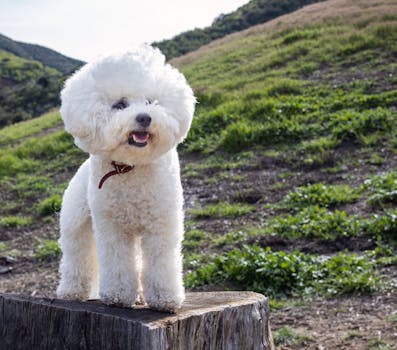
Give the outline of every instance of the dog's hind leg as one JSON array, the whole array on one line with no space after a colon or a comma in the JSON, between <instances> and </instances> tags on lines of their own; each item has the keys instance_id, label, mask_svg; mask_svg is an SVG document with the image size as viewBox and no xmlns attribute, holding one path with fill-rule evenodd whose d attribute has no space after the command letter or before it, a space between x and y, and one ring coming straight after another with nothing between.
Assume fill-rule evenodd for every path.
<instances>
[{"instance_id":1,"label":"dog's hind leg","mask_svg":"<svg viewBox=\"0 0 397 350\"><path fill-rule=\"evenodd\" d=\"M84 300L96 295L89 294L97 288L98 281L98 274L97 259L91 219L87 202L88 169L89 165L87 160L80 168L70 183L64 195L63 200L60 219L60 227L61 235L59 241L62 252L62 256L60 266L60 273L61 277L57 292L57 296L61 298Z\"/></svg>"}]
</instances>

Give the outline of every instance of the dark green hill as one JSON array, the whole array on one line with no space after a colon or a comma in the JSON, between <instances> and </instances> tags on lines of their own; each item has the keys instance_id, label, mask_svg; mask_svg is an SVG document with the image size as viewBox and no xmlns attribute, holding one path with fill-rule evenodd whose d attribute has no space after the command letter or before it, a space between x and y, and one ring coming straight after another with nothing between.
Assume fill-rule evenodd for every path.
<instances>
[{"instance_id":1,"label":"dark green hill","mask_svg":"<svg viewBox=\"0 0 397 350\"><path fill-rule=\"evenodd\" d=\"M1 34L0 35L0 50L7 51L15 55L26 59L33 60L41 62L45 66L51 67L65 74L69 73L73 71L78 67L82 65L84 62L65 56L51 49L38 45L26 43L15 41Z\"/></svg>"},{"instance_id":2,"label":"dark green hill","mask_svg":"<svg viewBox=\"0 0 397 350\"><path fill-rule=\"evenodd\" d=\"M196 29L185 32L178 35L169 40L165 40L153 43L153 45L159 47L168 59L174 58L195 50L204 45L214 40L225 36L231 33L237 32L255 25L263 23L282 15L292 12L308 4L319 2L321 0L252 0L247 4L242 6L232 13L219 15L214 21L212 25L203 29Z\"/></svg>"},{"instance_id":3,"label":"dark green hill","mask_svg":"<svg viewBox=\"0 0 397 350\"><path fill-rule=\"evenodd\" d=\"M40 115L54 107L59 105L59 93L63 80L63 75L55 69L45 66L39 62L19 57L9 52L0 50L0 127Z\"/></svg>"}]
</instances>

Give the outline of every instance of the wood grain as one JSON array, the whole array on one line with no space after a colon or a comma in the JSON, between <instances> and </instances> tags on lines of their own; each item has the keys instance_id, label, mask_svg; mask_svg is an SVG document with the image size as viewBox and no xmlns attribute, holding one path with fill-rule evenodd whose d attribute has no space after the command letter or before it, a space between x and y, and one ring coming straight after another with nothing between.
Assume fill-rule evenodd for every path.
<instances>
[{"instance_id":1,"label":"wood grain","mask_svg":"<svg viewBox=\"0 0 397 350\"><path fill-rule=\"evenodd\" d=\"M98 301L79 302L75 301L41 299L0 293L0 349L41 349L95 350L104 349L133 349L146 350L179 349L183 350L194 349L259 349L270 350L274 349L269 324L269 309L267 299L260 294L249 292L209 292L205 293L187 293L186 300L181 310L176 315L155 311L142 306L131 308L122 308L104 305Z\"/></svg>"}]
</instances>

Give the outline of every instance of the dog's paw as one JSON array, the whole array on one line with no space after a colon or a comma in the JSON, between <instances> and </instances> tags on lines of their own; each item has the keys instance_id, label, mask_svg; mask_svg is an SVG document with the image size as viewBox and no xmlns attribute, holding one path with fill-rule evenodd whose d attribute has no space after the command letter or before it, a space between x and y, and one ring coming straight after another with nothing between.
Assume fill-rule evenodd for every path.
<instances>
[{"instance_id":1,"label":"dog's paw","mask_svg":"<svg viewBox=\"0 0 397 350\"><path fill-rule=\"evenodd\" d=\"M150 308L155 310L174 313L179 309L180 309L185 298L184 294L180 294L180 295L169 297L162 296L158 295L154 295L146 296L145 300L148 305Z\"/></svg>"},{"instance_id":2,"label":"dog's paw","mask_svg":"<svg viewBox=\"0 0 397 350\"><path fill-rule=\"evenodd\" d=\"M85 290L82 290L77 288L73 289L69 288L60 288L59 286L56 293L58 298L61 299L72 300L76 300L83 301L88 300L89 296L89 292Z\"/></svg>"},{"instance_id":3,"label":"dog's paw","mask_svg":"<svg viewBox=\"0 0 397 350\"><path fill-rule=\"evenodd\" d=\"M109 294L105 293L100 293L100 300L104 303L108 305L110 305L122 307L132 307L135 303L136 297L132 295Z\"/></svg>"}]
</instances>

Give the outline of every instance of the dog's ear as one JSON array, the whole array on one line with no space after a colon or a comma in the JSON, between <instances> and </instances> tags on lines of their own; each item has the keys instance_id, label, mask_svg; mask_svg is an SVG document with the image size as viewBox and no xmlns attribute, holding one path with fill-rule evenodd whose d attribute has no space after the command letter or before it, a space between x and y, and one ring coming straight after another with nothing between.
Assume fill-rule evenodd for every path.
<instances>
[{"instance_id":1,"label":"dog's ear","mask_svg":"<svg viewBox=\"0 0 397 350\"><path fill-rule=\"evenodd\" d=\"M195 109L196 99L193 94L193 92L189 86L185 93L185 98L183 99L183 103L181 103L180 110L181 119L180 122L179 139L178 143L183 142L187 135L191 125Z\"/></svg>"},{"instance_id":2,"label":"dog's ear","mask_svg":"<svg viewBox=\"0 0 397 350\"><path fill-rule=\"evenodd\" d=\"M175 96L177 96L177 101L174 101L173 107L178 119L179 125L179 131L177 136L177 143L183 142L186 137L191 126L192 121L195 109L196 102L197 102L193 92L187 81L183 75L180 73L178 81L174 84L175 92Z\"/></svg>"},{"instance_id":3,"label":"dog's ear","mask_svg":"<svg viewBox=\"0 0 397 350\"><path fill-rule=\"evenodd\" d=\"M60 111L65 126L65 130L71 134L74 138L77 146L86 151L91 153L96 144L100 143L98 130L100 129L98 124L101 119L97 117L101 110L99 102L100 100L99 96L94 96L96 90L91 88L94 83L84 67L80 71L76 72L72 77L67 80L61 94L61 107Z\"/></svg>"}]
</instances>

